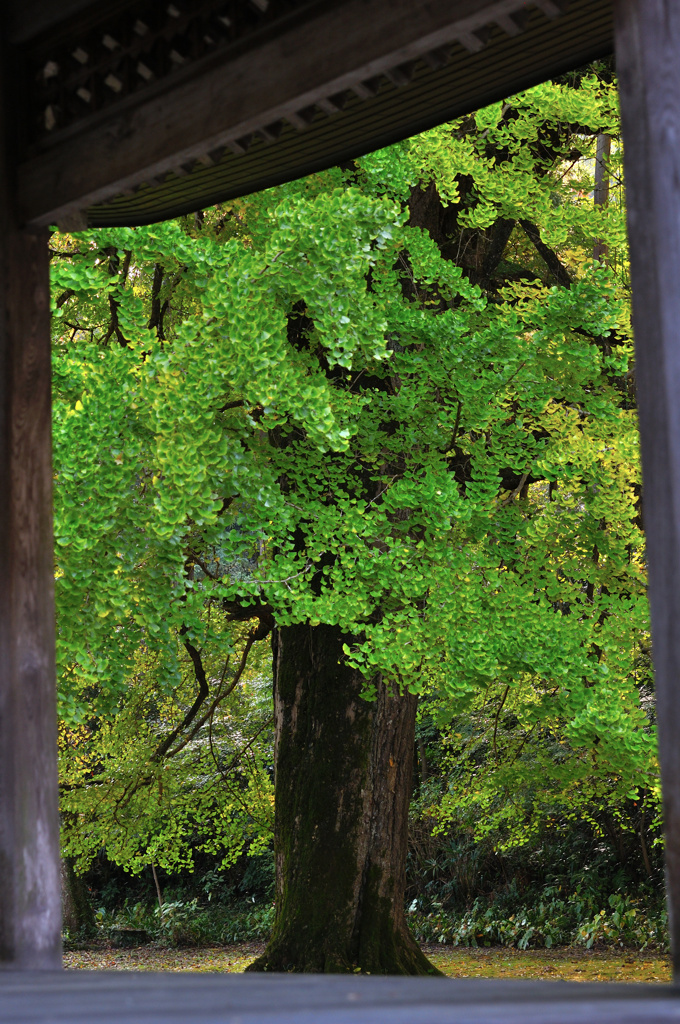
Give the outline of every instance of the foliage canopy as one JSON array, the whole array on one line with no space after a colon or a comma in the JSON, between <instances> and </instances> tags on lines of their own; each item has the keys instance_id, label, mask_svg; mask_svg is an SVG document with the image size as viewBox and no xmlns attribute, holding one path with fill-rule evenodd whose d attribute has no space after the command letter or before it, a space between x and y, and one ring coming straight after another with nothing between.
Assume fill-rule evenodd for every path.
<instances>
[{"instance_id":1,"label":"foliage canopy","mask_svg":"<svg viewBox=\"0 0 680 1024\"><path fill-rule=\"evenodd\" d=\"M273 623L329 623L347 633L346 657L365 674L367 697L378 672L401 688L436 695L438 725L487 709L492 757L484 762L459 743L460 772L447 802L474 805L481 829L501 816L511 843L527 832L539 783L588 807L657 791L654 737L638 694L647 677L648 629L624 223L619 189L607 206L592 207L594 137L618 132L615 88L593 74L570 84L550 83L337 169L178 221L147 228L107 229L53 237L58 652L64 783L67 847L86 861L101 844L128 866L186 864L195 837L229 855L266 840L272 815L268 755L262 746L246 771L237 750L269 720L256 691L236 705L233 696L259 669L239 669ZM593 244L604 237L609 248L607 266L592 259ZM501 757L508 713L518 741ZM615 145L609 174L620 181L620 154Z\"/></svg>"}]
</instances>

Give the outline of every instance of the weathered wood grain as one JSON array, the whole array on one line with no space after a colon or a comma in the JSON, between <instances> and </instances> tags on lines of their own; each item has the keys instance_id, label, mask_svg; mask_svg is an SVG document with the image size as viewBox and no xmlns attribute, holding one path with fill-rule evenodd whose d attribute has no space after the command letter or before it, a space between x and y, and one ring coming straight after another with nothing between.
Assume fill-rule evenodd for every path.
<instances>
[{"instance_id":1,"label":"weathered wood grain","mask_svg":"<svg viewBox=\"0 0 680 1024\"><path fill-rule=\"evenodd\" d=\"M102 1024L246 1024L663 1024L680 1021L680 993L669 986L532 982L472 979L361 977L330 975L213 975L127 972L77 972L0 975L0 1023L5 1024Z\"/></svg>"},{"instance_id":2,"label":"weathered wood grain","mask_svg":"<svg viewBox=\"0 0 680 1024\"><path fill-rule=\"evenodd\" d=\"M675 0L615 0L615 37L621 107L633 294L633 312L636 352L636 375L641 437L644 491L643 504L649 571L653 650L666 837L666 865L676 979L680 971L680 4Z\"/></svg>"},{"instance_id":3,"label":"weathered wood grain","mask_svg":"<svg viewBox=\"0 0 680 1024\"><path fill-rule=\"evenodd\" d=\"M327 98L457 40L467 47L485 25L518 12L524 5L522 0L429 0L423 5L407 0L345 0L341 3L319 3L304 20L295 19L256 48L237 55L215 55L122 101L110 111L80 121L26 160L20 169L19 198L24 220L41 225L59 222L77 210L105 200L125 189L134 187L278 121L294 119L297 113ZM559 10L546 0L531 0L550 17Z\"/></svg>"},{"instance_id":4,"label":"weathered wood grain","mask_svg":"<svg viewBox=\"0 0 680 1024\"><path fill-rule=\"evenodd\" d=\"M60 907L56 751L56 713L51 498L49 260L46 233L30 234L17 228L14 186L5 160L4 136L0 122L0 965L52 968L60 963Z\"/></svg>"}]
</instances>

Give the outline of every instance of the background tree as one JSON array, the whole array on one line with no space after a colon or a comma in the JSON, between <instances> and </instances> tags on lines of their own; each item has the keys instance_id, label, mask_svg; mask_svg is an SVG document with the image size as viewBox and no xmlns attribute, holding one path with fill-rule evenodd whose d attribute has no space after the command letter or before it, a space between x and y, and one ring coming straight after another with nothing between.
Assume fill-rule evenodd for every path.
<instances>
[{"instance_id":1,"label":"background tree","mask_svg":"<svg viewBox=\"0 0 680 1024\"><path fill-rule=\"evenodd\" d=\"M55 266L57 304L60 665L63 706L71 722L83 721L85 699L97 716L112 714L127 692L140 651L151 660L160 690L181 705L182 665L236 650L229 622L255 620L246 644L273 628L276 736L277 921L261 969L423 972L430 968L406 930L402 900L417 693L430 684L446 692L462 714L489 685L534 687L537 716L558 710L583 748L594 748L625 790L639 773L654 774L654 749L631 677L631 633L646 628L635 418L630 387L622 216L616 202L593 211L591 167L597 134L617 134L614 88L587 75L573 86L549 84L363 160L210 212L200 219L146 229L98 231L64 239ZM592 263L595 239L606 238L612 270ZM207 703L221 693L217 672L197 688ZM181 719L177 739L192 731Z\"/></svg>"}]
</instances>

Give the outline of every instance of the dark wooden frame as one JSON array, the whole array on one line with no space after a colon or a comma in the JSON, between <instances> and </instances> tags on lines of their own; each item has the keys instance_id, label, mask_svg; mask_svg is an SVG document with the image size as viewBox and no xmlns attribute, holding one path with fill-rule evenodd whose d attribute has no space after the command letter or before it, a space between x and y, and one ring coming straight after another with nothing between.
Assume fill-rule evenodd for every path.
<instances>
[{"instance_id":1,"label":"dark wooden frame","mask_svg":"<svg viewBox=\"0 0 680 1024\"><path fill-rule=\"evenodd\" d=\"M680 5L672 0L616 0L616 48L621 104L636 351L636 376L643 465L643 511L646 535L660 757L662 774L668 902L676 979L680 974Z\"/></svg>"},{"instance_id":2,"label":"dark wooden frame","mask_svg":"<svg viewBox=\"0 0 680 1024\"><path fill-rule=\"evenodd\" d=\"M61 926L57 789L52 517L49 279L47 231L27 232L17 221L10 166L0 150L0 960L24 967L55 967L61 962Z\"/></svg>"},{"instance_id":3,"label":"dark wooden frame","mask_svg":"<svg viewBox=\"0 0 680 1024\"><path fill-rule=\"evenodd\" d=\"M160 187L167 171L193 173L193 161L222 159L214 151L224 146L238 154L244 135L266 136L268 125L285 119L303 132L306 110L325 106L331 114L337 95L370 93L381 74L395 85L406 84L414 62L425 59L436 70L439 52L457 42L469 52L481 50L490 19L514 39L523 29L522 0L330 0L325 8L292 0L283 35L264 31L259 43L223 61L212 61L129 104L77 124L55 142L23 141L15 117L20 65L34 29L59 33L62 16L94 17L91 0L17 0L9 5L9 29L3 34L0 132L0 962L15 968L59 967L60 939L51 510L48 256L45 226L59 218L75 226L86 223L88 207L152 179ZM648 556L667 846L666 859L676 973L680 973L680 677L680 4L675 0L614 0L627 185ZM559 15L563 0L534 0L541 13ZM210 99L240 89L238 98L226 112ZM132 0L115 0L113 12L136 7ZM291 61L295 40L300 53Z\"/></svg>"}]
</instances>

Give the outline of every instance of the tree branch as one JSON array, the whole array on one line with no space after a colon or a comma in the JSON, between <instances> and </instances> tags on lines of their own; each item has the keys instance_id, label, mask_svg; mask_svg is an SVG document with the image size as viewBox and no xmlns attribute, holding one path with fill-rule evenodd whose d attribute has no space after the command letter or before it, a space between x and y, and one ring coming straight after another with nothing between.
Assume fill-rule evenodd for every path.
<instances>
[{"instance_id":1,"label":"tree branch","mask_svg":"<svg viewBox=\"0 0 680 1024\"><path fill-rule=\"evenodd\" d=\"M152 763L158 763L166 754L179 735L193 722L200 709L209 696L209 689L200 653L188 640L184 640L184 645L192 661L194 668L194 672L199 688L197 696L193 704L186 714L181 724L176 727L157 748L151 758ZM186 632L186 627L182 627L182 632Z\"/></svg>"},{"instance_id":2,"label":"tree branch","mask_svg":"<svg viewBox=\"0 0 680 1024\"><path fill-rule=\"evenodd\" d=\"M546 264L550 272L557 282L564 287L570 288L573 282L569 272L554 251L542 241L538 228L529 221L523 219L518 222Z\"/></svg>"},{"instance_id":3,"label":"tree branch","mask_svg":"<svg viewBox=\"0 0 680 1024\"><path fill-rule=\"evenodd\" d=\"M510 687L511 686L507 685L499 705L495 716L493 734L493 748L496 761L498 760L497 741L497 731L500 714L509 693Z\"/></svg>"},{"instance_id":4,"label":"tree branch","mask_svg":"<svg viewBox=\"0 0 680 1024\"><path fill-rule=\"evenodd\" d=\"M56 301L56 307L61 308L65 303L68 299L76 294L74 289L69 288L59 296L59 297Z\"/></svg>"},{"instance_id":5,"label":"tree branch","mask_svg":"<svg viewBox=\"0 0 680 1024\"><path fill-rule=\"evenodd\" d=\"M490 246L482 261L481 273L483 280L490 281L501 260L515 224L514 220L500 218L492 225L491 232Z\"/></svg>"},{"instance_id":6,"label":"tree branch","mask_svg":"<svg viewBox=\"0 0 680 1024\"><path fill-rule=\"evenodd\" d=\"M154 264L154 271L151 292L151 315L147 325L148 329L155 329L159 340L163 341L162 309L161 311L160 292L164 275L163 266L159 263Z\"/></svg>"},{"instance_id":7,"label":"tree branch","mask_svg":"<svg viewBox=\"0 0 680 1024\"><path fill-rule=\"evenodd\" d=\"M175 756L193 739L204 724L208 721L225 698L231 694L239 681L246 667L248 655L253 644L257 641L266 637L269 631L269 627L260 622L260 625L252 630L247 639L240 663L228 687L223 692L221 688L205 713L195 724L187 736L173 749L166 753L168 758Z\"/></svg>"}]
</instances>

